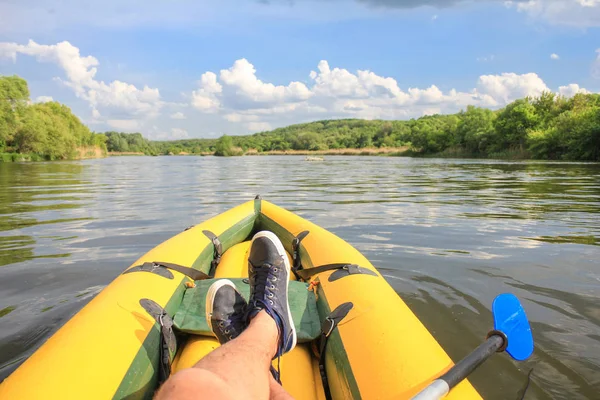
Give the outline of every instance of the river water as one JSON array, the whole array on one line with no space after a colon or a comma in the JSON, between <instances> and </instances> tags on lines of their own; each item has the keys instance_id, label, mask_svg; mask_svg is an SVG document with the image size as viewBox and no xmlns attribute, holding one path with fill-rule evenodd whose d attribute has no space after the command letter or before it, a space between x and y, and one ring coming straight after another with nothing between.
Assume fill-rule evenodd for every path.
<instances>
[{"instance_id":1,"label":"river water","mask_svg":"<svg viewBox=\"0 0 600 400\"><path fill-rule=\"evenodd\" d=\"M304 157L282 156L231 158L201 157L120 157L83 161L0 165L0 380L7 376L44 341L135 259L156 245L188 227L261 194L266 199L295 212L337 234L363 252L379 270L456 361L480 343L491 326L490 304L497 293L511 292L519 296L528 314L537 346L533 358L520 364L498 354L472 375L471 380L483 396L490 399L518 399L524 388L528 372L533 368L525 399L557 399L600 398L600 164L330 156L323 162L304 162Z\"/></svg>"}]
</instances>

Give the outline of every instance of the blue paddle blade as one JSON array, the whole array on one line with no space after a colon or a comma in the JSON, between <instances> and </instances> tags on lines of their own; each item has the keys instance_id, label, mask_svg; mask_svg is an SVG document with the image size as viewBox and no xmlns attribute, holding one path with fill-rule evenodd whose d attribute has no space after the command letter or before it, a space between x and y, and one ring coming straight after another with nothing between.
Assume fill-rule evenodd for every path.
<instances>
[{"instance_id":1,"label":"blue paddle blade","mask_svg":"<svg viewBox=\"0 0 600 400\"><path fill-rule=\"evenodd\" d=\"M527 318L524 310L518 299L515 295L508 293L497 295L492 304L492 310L494 321L494 328L504 333L508 339L508 346L506 350L513 359L520 361L524 360L530 357L533 352L534 347L534 343L529 322Z\"/></svg>"}]
</instances>

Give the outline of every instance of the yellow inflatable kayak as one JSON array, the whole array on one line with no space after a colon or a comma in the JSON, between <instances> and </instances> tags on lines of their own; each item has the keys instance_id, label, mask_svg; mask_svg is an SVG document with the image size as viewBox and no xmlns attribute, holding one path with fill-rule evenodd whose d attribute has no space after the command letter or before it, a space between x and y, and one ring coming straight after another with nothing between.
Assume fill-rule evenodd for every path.
<instances>
[{"instance_id":1,"label":"yellow inflatable kayak","mask_svg":"<svg viewBox=\"0 0 600 400\"><path fill-rule=\"evenodd\" d=\"M323 364L331 396L335 399L409 399L451 367L453 362L429 332L365 257L346 242L322 228L294 214L257 197L179 234L148 252L105 288L0 385L0 399L126 399L151 398L162 381L171 374L191 366L219 345L206 326L203 306L207 288L214 279L229 278L244 292L247 274L247 255L252 234L261 230L273 231L285 246L295 271L290 287L290 298L299 344L281 359L281 380L287 391L297 399L325 399L325 394L319 364ZM448 399L480 399L479 393L465 380L449 392ZM336 326L328 317L335 309L347 312Z\"/></svg>"}]
</instances>

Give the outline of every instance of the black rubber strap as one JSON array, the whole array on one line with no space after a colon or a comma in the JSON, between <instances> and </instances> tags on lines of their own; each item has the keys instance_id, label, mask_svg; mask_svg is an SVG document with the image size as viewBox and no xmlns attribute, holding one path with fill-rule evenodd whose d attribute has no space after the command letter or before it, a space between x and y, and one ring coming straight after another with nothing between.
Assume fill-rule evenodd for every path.
<instances>
[{"instance_id":1,"label":"black rubber strap","mask_svg":"<svg viewBox=\"0 0 600 400\"><path fill-rule=\"evenodd\" d=\"M155 274L164 277L168 279L174 279L173 273L163 266L150 262L144 262L143 264L134 266L122 273L125 274L136 272L146 272Z\"/></svg>"},{"instance_id":2,"label":"black rubber strap","mask_svg":"<svg viewBox=\"0 0 600 400\"><path fill-rule=\"evenodd\" d=\"M344 268L348 269L352 266L359 267L354 264L346 263L334 263L330 264L327 264L320 266L315 267L306 269L302 269L297 272L298 276L304 280L308 280L313 276L320 273L332 270L344 269ZM358 267L363 270L366 268Z\"/></svg>"},{"instance_id":3,"label":"black rubber strap","mask_svg":"<svg viewBox=\"0 0 600 400\"><path fill-rule=\"evenodd\" d=\"M292 261L293 259L292 271L295 275L297 279L301 278L297 272L302 269L303 269L299 252L300 248L300 244L303 239L311 232L307 231L302 231L293 239L292 244Z\"/></svg>"},{"instance_id":4,"label":"black rubber strap","mask_svg":"<svg viewBox=\"0 0 600 400\"><path fill-rule=\"evenodd\" d=\"M173 321L166 311L157 303L150 299L140 299L140 305L158 322L160 329L161 341L159 351L159 370L158 383L159 385L166 381L169 377L171 372L171 364L173 360L173 357L176 352L176 338L172 328L173 324Z\"/></svg>"},{"instance_id":5,"label":"black rubber strap","mask_svg":"<svg viewBox=\"0 0 600 400\"><path fill-rule=\"evenodd\" d=\"M355 264L349 264L336 271L329 276L328 281L332 282L348 276L355 275L359 275L361 274L365 275L378 276L375 272L369 269L361 267Z\"/></svg>"},{"instance_id":6,"label":"black rubber strap","mask_svg":"<svg viewBox=\"0 0 600 400\"><path fill-rule=\"evenodd\" d=\"M157 261L152 262L146 262L141 265L134 266L126 271L122 274L126 274L136 272L149 272L170 279L174 278L173 274L169 270L177 271L189 277L193 280L200 280L209 279L210 276L201 271L188 267L172 263Z\"/></svg>"},{"instance_id":7,"label":"black rubber strap","mask_svg":"<svg viewBox=\"0 0 600 400\"><path fill-rule=\"evenodd\" d=\"M202 230L203 234L210 239L213 244L214 248L213 259L211 262L211 274L214 274L216 268L220 262L223 251L222 244L219 239L217 235L207 230Z\"/></svg>"},{"instance_id":8,"label":"black rubber strap","mask_svg":"<svg viewBox=\"0 0 600 400\"><path fill-rule=\"evenodd\" d=\"M160 385L166 381L169 377L171 373L171 354L168 347L168 343L166 339L168 331L165 327L161 325L161 342L160 351L159 358L160 356L159 367L159 371L158 384Z\"/></svg>"},{"instance_id":9,"label":"black rubber strap","mask_svg":"<svg viewBox=\"0 0 600 400\"><path fill-rule=\"evenodd\" d=\"M328 339L332 332L338 325L340 321L344 319L349 312L353 307L353 302L347 302L340 305L329 314L323 322L321 328L321 333L319 349L319 369L324 389L325 396L327 400L331 400L331 394L325 369L325 352Z\"/></svg>"},{"instance_id":10,"label":"black rubber strap","mask_svg":"<svg viewBox=\"0 0 600 400\"><path fill-rule=\"evenodd\" d=\"M194 281L201 280L210 279L211 277L205 273L199 270L172 263L163 262L159 261L154 261L153 264L164 267L168 269L176 271L181 273L189 277Z\"/></svg>"}]
</instances>

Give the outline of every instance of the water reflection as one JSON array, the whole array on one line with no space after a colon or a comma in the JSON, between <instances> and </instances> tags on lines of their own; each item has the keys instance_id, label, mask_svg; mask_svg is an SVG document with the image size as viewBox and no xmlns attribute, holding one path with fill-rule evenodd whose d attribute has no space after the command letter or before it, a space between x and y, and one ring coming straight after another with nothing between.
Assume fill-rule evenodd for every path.
<instances>
[{"instance_id":1,"label":"water reflection","mask_svg":"<svg viewBox=\"0 0 600 400\"><path fill-rule=\"evenodd\" d=\"M211 157L138 157L105 159L73 163L0 164L0 378L11 372L34 348L141 254L190 225L260 195L331 230L365 253L455 360L460 358L481 342L491 325L490 304L496 294L510 290L522 299L532 323L537 346L532 360L519 365L502 356L495 357L472 376L472 381L487 399L516 398L526 381L526 373L533 367L527 399L594 398L600 391L600 379L595 372L600 366L600 274L598 270L600 230L600 164L387 158L381 157L327 157L323 163L305 163L302 157L248 157L223 159Z\"/></svg>"}]
</instances>

